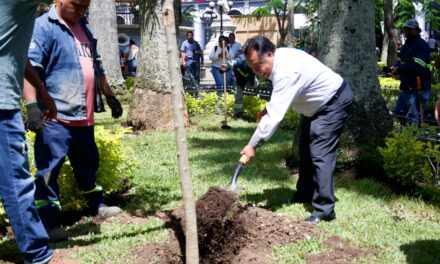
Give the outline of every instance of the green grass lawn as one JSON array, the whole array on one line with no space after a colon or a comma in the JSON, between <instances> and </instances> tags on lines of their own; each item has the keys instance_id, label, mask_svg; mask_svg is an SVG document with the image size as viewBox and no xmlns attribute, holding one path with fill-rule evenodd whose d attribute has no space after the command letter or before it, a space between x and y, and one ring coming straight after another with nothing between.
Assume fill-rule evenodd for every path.
<instances>
[{"instance_id":1,"label":"green grass lawn","mask_svg":"<svg viewBox=\"0 0 440 264\"><path fill-rule=\"evenodd\" d=\"M440 215L439 206L426 203L420 199L393 194L387 187L371 179L354 180L346 179L336 179L336 205L337 221L319 224L320 237L283 247L274 247L273 252L279 263L305 263L305 257L309 254L326 252L323 243L328 237L335 235L348 242L352 247L374 252L365 258L351 261L355 263L440 263ZM182 203L175 148L175 133L171 132L151 132L136 136L128 135L124 137L124 143L131 148L129 156L136 163L133 173L129 176L132 198L124 208L129 213L146 218L143 222L123 223L116 220L110 221L98 226L87 220L72 227L68 227L68 232L74 237L68 242L51 245L61 251L69 247L68 256L80 260L84 263L129 263L132 258L131 252L137 247L167 240L167 232L161 220L154 216L155 211L178 207ZM230 120L231 130L224 130L220 128L222 117L215 115L192 117L193 125L187 130L191 175L196 199L204 194L210 186L226 186L240 157L239 153L251 136L255 128L255 123ZM295 189L295 177L285 166L284 158L288 155L292 144L293 131L279 130L268 143L257 150L257 156L243 170L239 179L239 184L243 189L240 198L242 203L265 206L274 212L299 220L309 216L311 208L300 204L290 205L283 205L281 200L292 195ZM119 127L125 116L115 122L110 117L110 113L97 114L97 124L102 124L109 128ZM10 255L17 254L15 246L10 240L4 239L0 243L0 252L7 248Z\"/></svg>"}]
</instances>

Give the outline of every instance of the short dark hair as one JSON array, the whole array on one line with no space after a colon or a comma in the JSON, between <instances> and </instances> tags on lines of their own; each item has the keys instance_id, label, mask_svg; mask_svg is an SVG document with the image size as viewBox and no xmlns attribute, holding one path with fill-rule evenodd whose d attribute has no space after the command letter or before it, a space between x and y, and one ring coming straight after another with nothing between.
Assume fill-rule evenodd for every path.
<instances>
[{"instance_id":1,"label":"short dark hair","mask_svg":"<svg viewBox=\"0 0 440 264\"><path fill-rule=\"evenodd\" d=\"M129 42L130 44L131 45L136 44L136 42L132 39L131 38Z\"/></svg>"},{"instance_id":2,"label":"short dark hair","mask_svg":"<svg viewBox=\"0 0 440 264\"><path fill-rule=\"evenodd\" d=\"M229 35L229 37L234 36L235 38L235 34L231 32Z\"/></svg>"},{"instance_id":3,"label":"short dark hair","mask_svg":"<svg viewBox=\"0 0 440 264\"><path fill-rule=\"evenodd\" d=\"M188 35L189 34L195 35L193 33L193 32L194 31L187 31L186 34L187 37Z\"/></svg>"},{"instance_id":4,"label":"short dark hair","mask_svg":"<svg viewBox=\"0 0 440 264\"><path fill-rule=\"evenodd\" d=\"M270 52L274 53L276 48L274 44L267 38L263 36L256 36L247 40L243 46L243 53L247 56L251 50L255 50L259 56L261 56L270 51Z\"/></svg>"}]
</instances>

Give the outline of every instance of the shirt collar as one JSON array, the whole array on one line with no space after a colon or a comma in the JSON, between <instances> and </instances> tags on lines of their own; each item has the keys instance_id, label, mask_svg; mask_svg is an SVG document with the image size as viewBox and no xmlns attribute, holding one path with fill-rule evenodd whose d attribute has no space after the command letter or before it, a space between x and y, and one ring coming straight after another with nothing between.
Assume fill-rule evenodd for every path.
<instances>
[{"instance_id":1,"label":"shirt collar","mask_svg":"<svg viewBox=\"0 0 440 264\"><path fill-rule=\"evenodd\" d=\"M274 56L273 60L272 71L269 77L267 78L272 81L273 81L273 80L275 73L277 65L277 57L276 48L273 55Z\"/></svg>"}]
</instances>

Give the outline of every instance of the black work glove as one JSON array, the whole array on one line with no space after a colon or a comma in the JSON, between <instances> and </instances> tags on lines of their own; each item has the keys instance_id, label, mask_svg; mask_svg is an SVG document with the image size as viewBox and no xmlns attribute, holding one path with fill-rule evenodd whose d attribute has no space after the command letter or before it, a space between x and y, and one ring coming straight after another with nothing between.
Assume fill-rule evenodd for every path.
<instances>
[{"instance_id":1,"label":"black work glove","mask_svg":"<svg viewBox=\"0 0 440 264\"><path fill-rule=\"evenodd\" d=\"M108 105L111 109L112 113L112 117L114 118L118 118L122 115L123 111L122 107L120 103L116 98L115 96L106 96L106 101Z\"/></svg>"},{"instance_id":2,"label":"black work glove","mask_svg":"<svg viewBox=\"0 0 440 264\"><path fill-rule=\"evenodd\" d=\"M42 131L43 123L43 114L39 108L37 102L33 102L25 105L27 110L27 114L26 125L27 129L28 129L34 132L38 133Z\"/></svg>"}]
</instances>

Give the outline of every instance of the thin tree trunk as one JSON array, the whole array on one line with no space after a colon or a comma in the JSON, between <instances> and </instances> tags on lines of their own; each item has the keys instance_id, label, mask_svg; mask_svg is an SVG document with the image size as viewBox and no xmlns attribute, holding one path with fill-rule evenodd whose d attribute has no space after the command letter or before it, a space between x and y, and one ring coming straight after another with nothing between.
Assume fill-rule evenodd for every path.
<instances>
[{"instance_id":1,"label":"thin tree trunk","mask_svg":"<svg viewBox=\"0 0 440 264\"><path fill-rule=\"evenodd\" d=\"M291 1L287 3L289 4L288 5L287 26L287 30L286 43L285 43L287 47L293 47L294 33L294 16L295 12L294 7L294 3L295 2Z\"/></svg>"},{"instance_id":2,"label":"thin tree trunk","mask_svg":"<svg viewBox=\"0 0 440 264\"><path fill-rule=\"evenodd\" d=\"M388 52L389 40L387 32L385 31L382 45L382 49L380 61L382 62L386 62L388 57Z\"/></svg>"},{"instance_id":3,"label":"thin tree trunk","mask_svg":"<svg viewBox=\"0 0 440 264\"><path fill-rule=\"evenodd\" d=\"M95 36L98 40L98 45L97 49L101 56L107 79L112 88L124 88L125 84L120 66L119 49L117 38L116 7L115 0L92 0L89 9L89 22Z\"/></svg>"},{"instance_id":4,"label":"thin tree trunk","mask_svg":"<svg viewBox=\"0 0 440 264\"><path fill-rule=\"evenodd\" d=\"M184 123L184 116L185 108L183 107L182 92L183 87L178 66L177 41L176 43L175 18L173 8L173 0L166 0L163 9L163 19L165 28L168 59L168 66L171 78L171 85L173 96L173 109L175 124L177 152L179 167L179 172L184 205L185 219L185 236L186 240L185 255L186 263L190 264L195 264L199 263L198 241L195 202L194 202L190 172L186 135Z\"/></svg>"},{"instance_id":5,"label":"thin tree trunk","mask_svg":"<svg viewBox=\"0 0 440 264\"><path fill-rule=\"evenodd\" d=\"M390 66L394 65L397 59L397 44L398 40L396 28L395 29L394 23L393 0L384 0L384 24L385 32L387 33L389 42L388 44L387 65Z\"/></svg>"},{"instance_id":6,"label":"thin tree trunk","mask_svg":"<svg viewBox=\"0 0 440 264\"><path fill-rule=\"evenodd\" d=\"M375 50L374 0L365 0L361 1L343 0L338 1L328 0L323 0L320 14L322 27L318 45L320 52L318 56L324 63L344 77L350 83L354 93L353 111L346 125L349 137L353 142L347 146L354 148L352 153L358 153L359 158L361 154L362 147L366 145L373 146L383 145L384 139L392 127L392 119L385 106L385 102L381 96L378 78Z\"/></svg>"}]
</instances>

